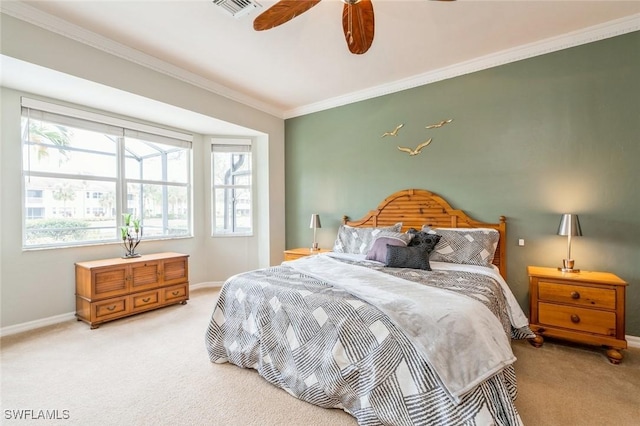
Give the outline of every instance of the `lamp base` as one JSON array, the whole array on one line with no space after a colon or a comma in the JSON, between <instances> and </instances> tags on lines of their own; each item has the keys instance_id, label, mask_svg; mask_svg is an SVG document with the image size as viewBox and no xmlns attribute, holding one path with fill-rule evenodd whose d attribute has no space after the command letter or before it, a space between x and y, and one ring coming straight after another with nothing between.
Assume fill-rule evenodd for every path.
<instances>
[{"instance_id":1,"label":"lamp base","mask_svg":"<svg viewBox=\"0 0 640 426\"><path fill-rule=\"evenodd\" d=\"M317 251L319 250L319 246L317 242L314 242L310 250L313 251Z\"/></svg>"},{"instance_id":2,"label":"lamp base","mask_svg":"<svg viewBox=\"0 0 640 426\"><path fill-rule=\"evenodd\" d=\"M563 267L559 267L557 268L559 271L573 273L577 273L581 271L578 269L574 269L573 267L575 263L573 259L563 259Z\"/></svg>"}]
</instances>

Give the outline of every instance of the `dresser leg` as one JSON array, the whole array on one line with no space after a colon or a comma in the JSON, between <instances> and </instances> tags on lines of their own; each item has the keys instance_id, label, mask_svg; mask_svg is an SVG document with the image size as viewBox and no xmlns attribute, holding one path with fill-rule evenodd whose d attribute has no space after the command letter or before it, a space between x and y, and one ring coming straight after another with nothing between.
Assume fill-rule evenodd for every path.
<instances>
[{"instance_id":1,"label":"dresser leg","mask_svg":"<svg viewBox=\"0 0 640 426\"><path fill-rule=\"evenodd\" d=\"M623 357L622 353L617 349L615 348L609 348L606 352L606 354L609 360L612 364L617 365L622 361Z\"/></svg>"},{"instance_id":2,"label":"dresser leg","mask_svg":"<svg viewBox=\"0 0 640 426\"><path fill-rule=\"evenodd\" d=\"M537 333L535 338L528 339L529 343L533 346L537 348L541 347L543 345L544 341L544 339L542 335L538 334Z\"/></svg>"}]
</instances>

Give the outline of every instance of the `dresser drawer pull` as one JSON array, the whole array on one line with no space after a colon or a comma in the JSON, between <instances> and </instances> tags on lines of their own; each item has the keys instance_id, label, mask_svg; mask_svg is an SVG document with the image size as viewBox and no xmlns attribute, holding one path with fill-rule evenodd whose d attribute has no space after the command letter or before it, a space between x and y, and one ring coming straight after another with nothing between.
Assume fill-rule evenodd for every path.
<instances>
[{"instance_id":1,"label":"dresser drawer pull","mask_svg":"<svg viewBox=\"0 0 640 426\"><path fill-rule=\"evenodd\" d=\"M173 290L172 295L176 296L180 294L180 291L174 291Z\"/></svg>"},{"instance_id":2,"label":"dresser drawer pull","mask_svg":"<svg viewBox=\"0 0 640 426\"><path fill-rule=\"evenodd\" d=\"M575 291L571 292L571 298L574 299L579 299L581 297L579 292Z\"/></svg>"},{"instance_id":3,"label":"dresser drawer pull","mask_svg":"<svg viewBox=\"0 0 640 426\"><path fill-rule=\"evenodd\" d=\"M571 317L571 321L576 324L580 322L580 317L577 315L576 314L572 314Z\"/></svg>"},{"instance_id":4,"label":"dresser drawer pull","mask_svg":"<svg viewBox=\"0 0 640 426\"><path fill-rule=\"evenodd\" d=\"M116 305L112 305L112 306L107 307L107 310L112 311L116 308Z\"/></svg>"},{"instance_id":5,"label":"dresser drawer pull","mask_svg":"<svg viewBox=\"0 0 640 426\"><path fill-rule=\"evenodd\" d=\"M142 301L146 303L150 301L152 299L149 297L141 299L144 300Z\"/></svg>"}]
</instances>

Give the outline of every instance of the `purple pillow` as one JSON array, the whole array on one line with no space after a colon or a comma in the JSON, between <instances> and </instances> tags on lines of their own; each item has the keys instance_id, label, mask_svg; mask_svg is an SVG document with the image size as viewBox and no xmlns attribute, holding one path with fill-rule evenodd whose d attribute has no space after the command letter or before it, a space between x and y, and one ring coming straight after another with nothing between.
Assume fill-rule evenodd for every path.
<instances>
[{"instance_id":1,"label":"purple pillow","mask_svg":"<svg viewBox=\"0 0 640 426\"><path fill-rule=\"evenodd\" d=\"M407 243L400 239L392 237L378 237L374 242L366 257L367 260L373 260L384 263L386 262L387 252L387 245L396 246L406 247Z\"/></svg>"}]
</instances>

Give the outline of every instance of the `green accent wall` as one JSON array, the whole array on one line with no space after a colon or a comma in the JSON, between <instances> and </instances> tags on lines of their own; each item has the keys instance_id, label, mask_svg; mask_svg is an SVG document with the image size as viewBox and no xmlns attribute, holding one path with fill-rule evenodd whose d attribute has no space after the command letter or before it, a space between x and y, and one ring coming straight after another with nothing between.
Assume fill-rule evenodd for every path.
<instances>
[{"instance_id":1,"label":"green accent wall","mask_svg":"<svg viewBox=\"0 0 640 426\"><path fill-rule=\"evenodd\" d=\"M508 283L528 315L528 288L527 265L558 267L566 254L566 238L555 235L562 213L578 213L584 236L573 239L572 252L577 268L613 272L628 282L626 307L627 335L640 336L640 96L640 31L628 34L532 58L384 96L286 120L285 124L286 248L311 246L313 234L308 225L311 213L320 213L323 227L318 232L319 246L330 249L343 214L357 220L391 193L406 188L427 189L444 197L450 204L480 221L497 222L500 215L507 216L507 247ZM411 157L399 151L396 146L414 147L431 137L433 141L420 155ZM451 118L455 121L439 129L426 130L424 126ZM405 124L396 137L380 137L400 124ZM525 246L519 246L517 239L525 239Z\"/></svg>"}]
</instances>

